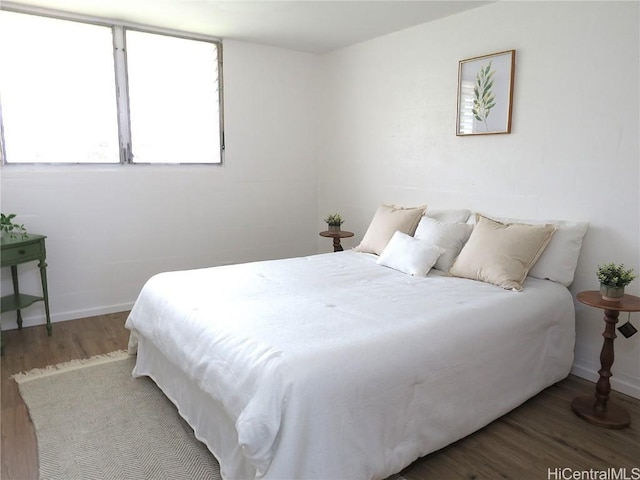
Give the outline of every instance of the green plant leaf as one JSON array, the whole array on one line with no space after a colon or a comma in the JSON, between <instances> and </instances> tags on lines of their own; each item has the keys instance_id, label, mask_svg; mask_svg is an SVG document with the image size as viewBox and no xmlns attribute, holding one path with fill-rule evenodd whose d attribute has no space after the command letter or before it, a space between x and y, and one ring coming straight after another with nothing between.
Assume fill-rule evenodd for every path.
<instances>
[{"instance_id":1,"label":"green plant leaf","mask_svg":"<svg viewBox=\"0 0 640 480\"><path fill-rule=\"evenodd\" d=\"M492 90L494 85L494 80L495 70L492 70L492 63L491 60L487 66L481 66L476 75L476 81L474 87L474 97L472 111L475 119L480 122L484 122L487 129L488 130L486 122L492 108L496 105L495 96Z\"/></svg>"}]
</instances>

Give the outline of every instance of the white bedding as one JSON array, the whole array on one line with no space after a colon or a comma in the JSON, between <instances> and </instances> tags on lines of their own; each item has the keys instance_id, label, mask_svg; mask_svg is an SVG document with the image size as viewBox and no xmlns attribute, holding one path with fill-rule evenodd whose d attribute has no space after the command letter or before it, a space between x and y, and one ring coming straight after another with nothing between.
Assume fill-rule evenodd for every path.
<instances>
[{"instance_id":1,"label":"white bedding","mask_svg":"<svg viewBox=\"0 0 640 480\"><path fill-rule=\"evenodd\" d=\"M413 277L376 264L376 256L347 251L299 258L159 274L147 281L125 325L132 330L130 349L134 352L140 340L135 375L150 375L183 412L189 402L201 403L201 414L183 414L219 460L224 479L382 479L401 470L416 459L465 436L506 413L541 390L567 376L573 360L574 310L572 298L565 286L528 277L521 293L483 283L431 273L426 277ZM227 439L213 433L216 422L233 434ZM206 410L220 409L207 420ZM190 384L198 394L185 395ZM163 356L161 363L153 361L153 354ZM177 374L183 378L171 387Z\"/></svg>"}]
</instances>

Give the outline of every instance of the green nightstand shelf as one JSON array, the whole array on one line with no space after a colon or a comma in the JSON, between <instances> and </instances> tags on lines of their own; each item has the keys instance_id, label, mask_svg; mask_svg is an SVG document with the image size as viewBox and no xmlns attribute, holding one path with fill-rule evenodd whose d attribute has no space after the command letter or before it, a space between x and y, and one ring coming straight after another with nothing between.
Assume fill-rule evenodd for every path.
<instances>
[{"instance_id":1,"label":"green nightstand shelf","mask_svg":"<svg viewBox=\"0 0 640 480\"><path fill-rule=\"evenodd\" d=\"M13 238L5 235L0 240L0 267L11 266L11 271L14 293L10 295L3 296L0 300L0 313L16 310L18 327L22 330L22 317L21 310L39 301L44 301L48 336L52 334L48 296L46 269L46 262L45 235L29 234L27 236L17 235ZM18 279L18 265L37 260L40 272L42 287L42 296L29 295L20 293ZM0 339L0 344L4 345Z\"/></svg>"}]
</instances>

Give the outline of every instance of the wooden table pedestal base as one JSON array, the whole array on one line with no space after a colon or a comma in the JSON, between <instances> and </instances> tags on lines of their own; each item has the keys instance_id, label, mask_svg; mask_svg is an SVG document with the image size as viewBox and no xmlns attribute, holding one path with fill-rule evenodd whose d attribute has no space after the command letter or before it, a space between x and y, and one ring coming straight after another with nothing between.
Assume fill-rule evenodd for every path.
<instances>
[{"instance_id":1,"label":"wooden table pedestal base","mask_svg":"<svg viewBox=\"0 0 640 480\"><path fill-rule=\"evenodd\" d=\"M595 399L594 396L582 396L574 399L571 405L573 412L581 418L588 422L601 427L613 429L621 429L630 425L631 421L628 411L622 407L610 401L606 404L606 411L601 413L596 412L594 408Z\"/></svg>"},{"instance_id":2,"label":"wooden table pedestal base","mask_svg":"<svg viewBox=\"0 0 640 480\"><path fill-rule=\"evenodd\" d=\"M616 337L616 325L620 312L635 312L640 311L640 298L635 296L626 294L617 301L604 300L599 291L584 291L577 294L576 298L581 303L604 310L605 329L602 335L604 339L600 357L601 368L598 372L599 378L596 384L596 391L595 396L582 396L574 399L571 406L574 413L587 422L601 427L613 429L621 429L630 425L631 421L629 413L621 406L609 402L611 387L609 379L612 375L611 369L614 361L614 341Z\"/></svg>"}]
</instances>

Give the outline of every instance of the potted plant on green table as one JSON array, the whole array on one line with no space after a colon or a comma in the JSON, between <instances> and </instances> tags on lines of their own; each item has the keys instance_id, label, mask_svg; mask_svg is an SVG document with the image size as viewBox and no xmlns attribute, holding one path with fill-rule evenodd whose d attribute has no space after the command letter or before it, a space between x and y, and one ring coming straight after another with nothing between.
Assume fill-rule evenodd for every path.
<instances>
[{"instance_id":1,"label":"potted plant on green table","mask_svg":"<svg viewBox=\"0 0 640 480\"><path fill-rule=\"evenodd\" d=\"M328 225L328 230L331 231L340 231L342 223L345 221L341 218L340 214L335 213L335 214L328 215L324 220Z\"/></svg>"},{"instance_id":2,"label":"potted plant on green table","mask_svg":"<svg viewBox=\"0 0 640 480\"><path fill-rule=\"evenodd\" d=\"M17 235L21 235L23 239L28 236L27 231L23 224L18 224L13 222L13 220L16 216L16 214L10 214L6 215L2 213L0 215L0 231L3 236L7 235L11 238L16 238Z\"/></svg>"},{"instance_id":3,"label":"potted plant on green table","mask_svg":"<svg viewBox=\"0 0 640 480\"><path fill-rule=\"evenodd\" d=\"M625 269L624 264L606 263L597 267L597 277L600 282L600 290L603 300L617 302L624 296L624 288L633 281L636 277L633 269Z\"/></svg>"}]
</instances>

